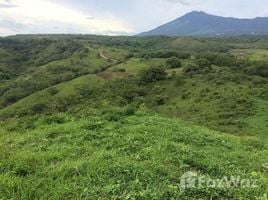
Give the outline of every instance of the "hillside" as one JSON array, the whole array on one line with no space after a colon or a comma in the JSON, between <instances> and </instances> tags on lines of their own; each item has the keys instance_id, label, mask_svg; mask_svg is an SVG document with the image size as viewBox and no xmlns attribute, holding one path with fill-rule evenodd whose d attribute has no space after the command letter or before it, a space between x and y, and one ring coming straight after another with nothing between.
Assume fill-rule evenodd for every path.
<instances>
[{"instance_id":1,"label":"hillside","mask_svg":"<svg viewBox=\"0 0 268 200\"><path fill-rule=\"evenodd\" d=\"M0 199L108 199L255 199L262 200L266 198L268 191L267 151L268 125L267 113L268 107L268 70L267 66L268 37L202 38L154 36L150 37L111 37L87 35L22 35L0 39ZM215 179L227 176L239 176L245 179L258 180L258 188L204 188L182 191L180 187L180 177L187 171Z\"/></svg>"},{"instance_id":2,"label":"hillside","mask_svg":"<svg viewBox=\"0 0 268 200\"><path fill-rule=\"evenodd\" d=\"M1 160L0 171L0 195L8 199L98 199L125 199L129 198L148 199L181 199L218 198L238 199L242 198L252 199L256 196L263 197L263 192L267 191L267 183L264 178L267 177L263 163L267 163L268 159L266 155L267 142L255 137L240 137L228 135L178 121L160 117L156 115L149 115L142 111L132 114L123 109L114 109L101 114L99 110L87 110L83 109L83 113L89 113L80 118L65 114L60 114L18 121L16 125L10 124L2 125L0 136L1 151L0 156ZM182 192L179 187L180 181L179 177L186 171L193 171L209 177L220 177L234 174L241 177L258 179L260 187L256 189L236 189L235 191L227 189L204 189ZM120 118L113 118L116 114Z\"/></svg>"},{"instance_id":3,"label":"hillside","mask_svg":"<svg viewBox=\"0 0 268 200\"><path fill-rule=\"evenodd\" d=\"M236 18L215 16L202 12L193 11L193 12L187 14L173 21L156 28L150 31L146 32L140 34L140 36L156 35L177 36L225 36L258 35L268 35L268 17L260 17L252 19L240 19Z\"/></svg>"}]
</instances>

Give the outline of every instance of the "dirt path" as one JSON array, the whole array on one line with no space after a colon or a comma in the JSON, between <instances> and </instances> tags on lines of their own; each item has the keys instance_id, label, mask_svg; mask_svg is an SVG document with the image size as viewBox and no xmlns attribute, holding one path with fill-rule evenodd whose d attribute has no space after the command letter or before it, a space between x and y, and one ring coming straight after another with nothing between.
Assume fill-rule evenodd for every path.
<instances>
[{"instance_id":1,"label":"dirt path","mask_svg":"<svg viewBox=\"0 0 268 200\"><path fill-rule=\"evenodd\" d=\"M100 57L106 60L110 60L116 62L118 62L118 60L109 58L108 57L104 55L103 51L100 50L99 53Z\"/></svg>"}]
</instances>

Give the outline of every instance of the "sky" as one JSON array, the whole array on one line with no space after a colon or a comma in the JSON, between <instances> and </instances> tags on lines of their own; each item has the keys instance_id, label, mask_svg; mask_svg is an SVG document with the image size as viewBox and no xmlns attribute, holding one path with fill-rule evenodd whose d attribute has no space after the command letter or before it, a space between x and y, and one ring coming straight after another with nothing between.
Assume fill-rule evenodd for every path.
<instances>
[{"instance_id":1,"label":"sky","mask_svg":"<svg viewBox=\"0 0 268 200\"><path fill-rule=\"evenodd\" d=\"M116 35L131 35L152 29L177 18L191 11L203 11L212 14L221 16L243 18L265 17L268 16L268 5L267 0L0 0L0 36L20 34L58 33L87 34Z\"/></svg>"}]
</instances>

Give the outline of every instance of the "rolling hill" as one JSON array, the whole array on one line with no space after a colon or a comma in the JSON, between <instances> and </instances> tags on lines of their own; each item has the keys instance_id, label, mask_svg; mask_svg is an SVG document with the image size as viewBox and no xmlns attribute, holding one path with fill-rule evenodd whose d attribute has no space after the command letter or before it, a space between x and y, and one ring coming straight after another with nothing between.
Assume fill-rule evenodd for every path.
<instances>
[{"instance_id":1,"label":"rolling hill","mask_svg":"<svg viewBox=\"0 0 268 200\"><path fill-rule=\"evenodd\" d=\"M157 28L147 32L141 33L140 36L156 35L179 36L224 36L247 35L268 35L268 17L260 17L253 19L240 19L236 18L215 16L202 12L193 11L193 12L187 14L173 21L163 25Z\"/></svg>"},{"instance_id":2,"label":"rolling hill","mask_svg":"<svg viewBox=\"0 0 268 200\"><path fill-rule=\"evenodd\" d=\"M265 200L268 193L268 156L268 121L267 117L268 99L268 67L267 63L268 39L262 36L255 37L203 38L157 36L149 37L113 37L86 35L29 35L0 38L0 199L145 199L234 199ZM210 188L202 187L183 191L180 187L180 178L186 171L213 179L236 176L246 179L258 180L258 188Z\"/></svg>"}]
</instances>

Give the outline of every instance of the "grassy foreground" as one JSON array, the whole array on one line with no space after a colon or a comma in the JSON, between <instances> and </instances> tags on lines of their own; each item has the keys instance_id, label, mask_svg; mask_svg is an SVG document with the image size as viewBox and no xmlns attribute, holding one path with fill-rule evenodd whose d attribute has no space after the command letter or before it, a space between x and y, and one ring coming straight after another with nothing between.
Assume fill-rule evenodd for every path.
<instances>
[{"instance_id":1,"label":"grassy foreground","mask_svg":"<svg viewBox=\"0 0 268 200\"><path fill-rule=\"evenodd\" d=\"M190 199L245 199L264 199L268 191L267 184L267 165L268 161L267 154L267 142L254 137L240 137L224 134L188 124L184 122L161 117L154 114L145 114L145 111L131 112L127 109L104 109L102 113L96 110L89 110L79 117L72 117L65 113L44 117L31 117L26 120L3 124L0 134L0 192L0 199ZM186 171L191 171L214 178L220 178L224 176L235 175L247 178L257 179L259 187L252 189L245 188L229 189L214 189L202 188L184 191L180 190L180 176Z\"/></svg>"}]
</instances>

